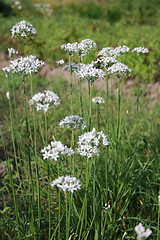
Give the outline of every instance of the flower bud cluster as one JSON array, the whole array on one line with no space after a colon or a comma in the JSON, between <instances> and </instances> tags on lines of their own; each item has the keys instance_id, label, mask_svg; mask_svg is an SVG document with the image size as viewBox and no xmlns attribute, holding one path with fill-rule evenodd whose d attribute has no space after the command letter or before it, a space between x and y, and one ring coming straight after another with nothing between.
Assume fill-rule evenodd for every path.
<instances>
[{"instance_id":1,"label":"flower bud cluster","mask_svg":"<svg viewBox=\"0 0 160 240\"><path fill-rule=\"evenodd\" d=\"M35 106L35 107L37 111L42 110L46 113L48 111L49 107L53 106L53 105L57 107L60 103L60 98L53 92L49 90L46 90L42 93L40 92L34 95L29 101L30 104Z\"/></svg>"},{"instance_id":2,"label":"flower bud cluster","mask_svg":"<svg viewBox=\"0 0 160 240\"><path fill-rule=\"evenodd\" d=\"M7 73L5 74L14 73L18 73L20 75L26 75L30 73L38 72L38 68L45 64L44 62L36 58L36 56L31 55L26 57L21 57L17 59L10 61L10 63L9 67L3 68L1 69Z\"/></svg>"},{"instance_id":3,"label":"flower bud cluster","mask_svg":"<svg viewBox=\"0 0 160 240\"><path fill-rule=\"evenodd\" d=\"M101 78L105 78L106 76L105 72L101 69L94 67L93 68L93 63L89 64L80 64L80 70L77 71L77 75L82 78L86 80L91 83L95 82L96 80Z\"/></svg>"},{"instance_id":4,"label":"flower bud cluster","mask_svg":"<svg viewBox=\"0 0 160 240\"><path fill-rule=\"evenodd\" d=\"M34 27L33 28L32 24L29 23L23 20L23 21L18 22L11 28L12 38L17 37L23 37L23 38L27 37L32 38L36 37L36 31Z\"/></svg>"},{"instance_id":5,"label":"flower bud cluster","mask_svg":"<svg viewBox=\"0 0 160 240\"><path fill-rule=\"evenodd\" d=\"M66 176L62 176L60 177L57 179L56 179L50 184L52 188L53 187L56 186L65 192L68 191L72 193L77 190L81 189L80 179L79 181L76 177Z\"/></svg>"},{"instance_id":6,"label":"flower bud cluster","mask_svg":"<svg viewBox=\"0 0 160 240\"><path fill-rule=\"evenodd\" d=\"M141 224L143 223L139 223L135 228L135 230L138 236L137 237L138 240L140 240L148 238L152 233L152 231L148 228L145 232L145 229L143 225Z\"/></svg>"},{"instance_id":7,"label":"flower bud cluster","mask_svg":"<svg viewBox=\"0 0 160 240\"><path fill-rule=\"evenodd\" d=\"M105 146L109 145L109 142L106 135L101 131L102 132L96 132L96 130L94 127L93 130L90 132L84 133L83 135L79 136L77 152L82 156L84 156L91 159L92 155L99 155L99 151L98 147L100 144L101 143Z\"/></svg>"},{"instance_id":8,"label":"flower bud cluster","mask_svg":"<svg viewBox=\"0 0 160 240\"><path fill-rule=\"evenodd\" d=\"M61 128L75 129L80 128L85 129L87 127L82 117L81 117L77 115L69 115L71 116L67 116L62 120L60 121L59 126Z\"/></svg>"},{"instance_id":9,"label":"flower bud cluster","mask_svg":"<svg viewBox=\"0 0 160 240\"><path fill-rule=\"evenodd\" d=\"M48 146L41 150L42 155L44 160L47 159L51 159L55 161L57 161L60 156L63 155L70 155L74 154L74 152L71 148L67 148L69 147L63 145L60 141L51 141L51 142Z\"/></svg>"},{"instance_id":10,"label":"flower bud cluster","mask_svg":"<svg viewBox=\"0 0 160 240\"><path fill-rule=\"evenodd\" d=\"M105 102L105 100L103 98L99 97L94 97L96 98L92 98L92 102L96 104L106 103Z\"/></svg>"},{"instance_id":11,"label":"flower bud cluster","mask_svg":"<svg viewBox=\"0 0 160 240\"><path fill-rule=\"evenodd\" d=\"M18 54L18 50L17 52L16 50L12 48L8 48L9 56L11 58L16 54Z\"/></svg>"},{"instance_id":12,"label":"flower bud cluster","mask_svg":"<svg viewBox=\"0 0 160 240\"><path fill-rule=\"evenodd\" d=\"M113 64L112 66L107 69L108 74L114 74L118 76L119 77L121 77L123 75L128 75L130 74L132 70L129 68L128 67L128 66L120 62Z\"/></svg>"},{"instance_id":13,"label":"flower bud cluster","mask_svg":"<svg viewBox=\"0 0 160 240\"><path fill-rule=\"evenodd\" d=\"M138 48L134 48L132 51L132 52L136 52L138 54L136 55L141 55L149 52L150 51L146 48L142 47L136 47Z\"/></svg>"}]
</instances>

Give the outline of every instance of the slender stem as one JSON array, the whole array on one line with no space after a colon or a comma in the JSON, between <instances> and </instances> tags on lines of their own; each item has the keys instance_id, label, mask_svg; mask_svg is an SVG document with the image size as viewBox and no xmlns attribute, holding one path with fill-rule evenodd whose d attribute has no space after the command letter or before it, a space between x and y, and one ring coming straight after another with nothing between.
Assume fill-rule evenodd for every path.
<instances>
[{"instance_id":1,"label":"slender stem","mask_svg":"<svg viewBox=\"0 0 160 240\"><path fill-rule=\"evenodd\" d=\"M36 119L36 112L34 104L33 106L33 111L34 127L34 147L33 145L34 151L34 156L36 171L37 188L38 200L38 224L40 230L41 227L41 199L40 192L39 175L38 163L37 152L37 136ZM30 75L30 83L31 93L31 97L33 97L33 86L32 75Z\"/></svg>"},{"instance_id":2,"label":"slender stem","mask_svg":"<svg viewBox=\"0 0 160 240\"><path fill-rule=\"evenodd\" d=\"M82 93L82 80L83 79L79 78L79 82L80 92L80 103L81 109L80 107L81 113L81 117L83 117L83 106ZM79 56L79 71L80 69L80 60L81 60Z\"/></svg>"},{"instance_id":3,"label":"slender stem","mask_svg":"<svg viewBox=\"0 0 160 240\"><path fill-rule=\"evenodd\" d=\"M109 120L108 107L109 94L108 87L108 75L106 72L106 114L107 128L107 133L109 129Z\"/></svg>"},{"instance_id":4,"label":"slender stem","mask_svg":"<svg viewBox=\"0 0 160 240\"><path fill-rule=\"evenodd\" d=\"M88 83L89 85L89 113L88 124L89 132L91 129L91 125L92 111L92 84Z\"/></svg>"},{"instance_id":5,"label":"slender stem","mask_svg":"<svg viewBox=\"0 0 160 240\"><path fill-rule=\"evenodd\" d=\"M70 87L71 101L71 114L73 114L73 103L72 90L72 75L71 62L71 55L69 55L69 61L70 75Z\"/></svg>"},{"instance_id":6,"label":"slender stem","mask_svg":"<svg viewBox=\"0 0 160 240\"><path fill-rule=\"evenodd\" d=\"M47 132L48 131L47 127L48 129L47 124L47 114L44 114L45 118L45 127L46 141L46 147L48 143L48 139Z\"/></svg>"},{"instance_id":7,"label":"slender stem","mask_svg":"<svg viewBox=\"0 0 160 240\"><path fill-rule=\"evenodd\" d=\"M95 220L96 211L95 208L96 210L96 193L95 195L96 189L96 159L95 155L91 157L93 158L91 159L94 159L94 164L93 162L94 166L94 173L93 188L93 214Z\"/></svg>"},{"instance_id":8,"label":"slender stem","mask_svg":"<svg viewBox=\"0 0 160 240\"><path fill-rule=\"evenodd\" d=\"M14 129L15 125L14 127L15 124L14 121L13 110L11 100L11 98L9 86L9 79L7 76L7 83L9 95L9 101L10 117L11 131L12 139L13 147L15 160L17 173L18 173L18 179L20 184L21 182L19 170L17 158L16 146L15 141L15 136Z\"/></svg>"},{"instance_id":9,"label":"slender stem","mask_svg":"<svg viewBox=\"0 0 160 240\"><path fill-rule=\"evenodd\" d=\"M48 201L49 215L49 240L50 240L51 236L51 196L50 181L50 167L49 158L48 160Z\"/></svg>"},{"instance_id":10,"label":"slender stem","mask_svg":"<svg viewBox=\"0 0 160 240\"><path fill-rule=\"evenodd\" d=\"M117 104L117 119L118 117L117 122L117 146L118 148L120 138L121 124L121 79L118 79L118 94L117 101L118 99Z\"/></svg>"},{"instance_id":11,"label":"slender stem","mask_svg":"<svg viewBox=\"0 0 160 240\"><path fill-rule=\"evenodd\" d=\"M100 114L99 103L96 104L97 110L97 128L99 132L99 118Z\"/></svg>"},{"instance_id":12,"label":"slender stem","mask_svg":"<svg viewBox=\"0 0 160 240\"><path fill-rule=\"evenodd\" d=\"M68 226L68 208L67 197L67 193L65 192L66 208L66 240L68 240L69 233Z\"/></svg>"},{"instance_id":13,"label":"slender stem","mask_svg":"<svg viewBox=\"0 0 160 240\"><path fill-rule=\"evenodd\" d=\"M59 201L58 205L59 203L58 210L58 219L59 223L58 230L58 240L60 240L60 226L61 212L61 201L60 194L60 190L58 187L58 203ZM58 178L60 176L60 172L59 161L58 164Z\"/></svg>"},{"instance_id":14,"label":"slender stem","mask_svg":"<svg viewBox=\"0 0 160 240\"><path fill-rule=\"evenodd\" d=\"M26 97L25 81L25 79L26 78L22 77L23 86L24 94L24 98L25 114L26 125L27 137L27 149L28 163L29 173L31 180L32 196L33 203L34 215L35 213L35 197L33 181L32 169L31 164L31 157L30 150L29 141L30 143L29 134L28 118L27 102ZM28 182L29 180L29 175L28 177ZM35 220L34 218L34 223L35 221ZM30 186L30 181L29 184ZM33 216L35 217L35 215ZM30 192L29 193L30 195Z\"/></svg>"},{"instance_id":15,"label":"slender stem","mask_svg":"<svg viewBox=\"0 0 160 240\"><path fill-rule=\"evenodd\" d=\"M159 237L160 237L159 228L160 227L160 204L158 209L157 240L159 240L160 239ZM159 204L159 203L158 203Z\"/></svg>"},{"instance_id":16,"label":"slender stem","mask_svg":"<svg viewBox=\"0 0 160 240\"><path fill-rule=\"evenodd\" d=\"M72 158L72 172L74 176L75 161L75 153ZM74 130L72 130L72 138L71 143L71 147L74 151Z\"/></svg>"}]
</instances>

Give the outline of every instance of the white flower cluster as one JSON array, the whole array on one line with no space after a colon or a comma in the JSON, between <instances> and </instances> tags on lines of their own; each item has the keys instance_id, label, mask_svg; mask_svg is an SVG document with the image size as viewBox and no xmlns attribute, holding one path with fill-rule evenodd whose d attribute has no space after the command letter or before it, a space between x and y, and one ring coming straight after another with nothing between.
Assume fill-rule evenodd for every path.
<instances>
[{"instance_id":1,"label":"white flower cluster","mask_svg":"<svg viewBox=\"0 0 160 240\"><path fill-rule=\"evenodd\" d=\"M121 55L126 52L129 52L130 49L126 46L124 44L123 46L115 47L117 48L109 47L103 48L100 52L99 50L98 56L109 57L116 57Z\"/></svg>"},{"instance_id":2,"label":"white flower cluster","mask_svg":"<svg viewBox=\"0 0 160 240\"><path fill-rule=\"evenodd\" d=\"M36 58L36 56L31 55L26 57L21 57L17 59L10 61L10 63L9 67L3 68L1 69L7 73L5 74L13 73L17 73L21 75L22 74L26 75L30 73L37 72L38 72L38 68L45 64L44 62Z\"/></svg>"},{"instance_id":3,"label":"white flower cluster","mask_svg":"<svg viewBox=\"0 0 160 240\"><path fill-rule=\"evenodd\" d=\"M78 54L78 55L83 57L84 56L89 53L92 49L94 46L96 49L96 44L93 40L89 39L86 39L82 40L79 44L78 42L72 43L63 44L61 45L61 49L62 49L67 53L70 55Z\"/></svg>"},{"instance_id":4,"label":"white flower cluster","mask_svg":"<svg viewBox=\"0 0 160 240\"><path fill-rule=\"evenodd\" d=\"M114 53L114 48L112 47L106 47L102 49L102 51L101 49L97 55L97 56L101 56L108 57L116 55Z\"/></svg>"},{"instance_id":5,"label":"white flower cluster","mask_svg":"<svg viewBox=\"0 0 160 240\"><path fill-rule=\"evenodd\" d=\"M64 60L62 59L56 62L61 68L64 63Z\"/></svg>"},{"instance_id":6,"label":"white flower cluster","mask_svg":"<svg viewBox=\"0 0 160 240\"><path fill-rule=\"evenodd\" d=\"M23 38L27 37L32 38L36 37L36 31L34 27L33 28L32 24L29 23L23 20L23 21L18 22L13 26L11 30L12 36L12 38L17 37L23 37Z\"/></svg>"},{"instance_id":7,"label":"white flower cluster","mask_svg":"<svg viewBox=\"0 0 160 240\"><path fill-rule=\"evenodd\" d=\"M77 72L79 68L78 64L77 64L73 62L71 64L71 73L75 72L76 73ZM65 65L62 70L64 70L62 71L66 70L70 72L70 68L69 63Z\"/></svg>"},{"instance_id":8,"label":"white flower cluster","mask_svg":"<svg viewBox=\"0 0 160 240\"><path fill-rule=\"evenodd\" d=\"M108 74L114 74L118 76L119 77L123 75L128 75L130 74L132 70L129 68L128 67L128 66L120 62L113 64L112 66L107 69Z\"/></svg>"},{"instance_id":9,"label":"white flower cluster","mask_svg":"<svg viewBox=\"0 0 160 240\"><path fill-rule=\"evenodd\" d=\"M103 98L99 97L94 97L96 98L92 98L92 102L96 104L100 104L105 102L105 100Z\"/></svg>"},{"instance_id":10,"label":"white flower cluster","mask_svg":"<svg viewBox=\"0 0 160 240\"><path fill-rule=\"evenodd\" d=\"M57 161L60 156L63 155L70 155L74 154L74 152L71 148L67 148L69 147L63 145L60 141L51 141L51 142L48 146L41 150L42 155L44 160L47 159L51 159L55 161Z\"/></svg>"},{"instance_id":11,"label":"white flower cluster","mask_svg":"<svg viewBox=\"0 0 160 240\"><path fill-rule=\"evenodd\" d=\"M138 48L134 48L132 51L132 52L136 52L138 54L136 55L141 55L149 52L150 51L146 48L142 47L136 47Z\"/></svg>"},{"instance_id":12,"label":"white flower cluster","mask_svg":"<svg viewBox=\"0 0 160 240\"><path fill-rule=\"evenodd\" d=\"M63 44L61 46L62 51L63 50L68 54L73 56L75 54L77 50L78 43L76 41L75 43L71 43Z\"/></svg>"},{"instance_id":13,"label":"white flower cluster","mask_svg":"<svg viewBox=\"0 0 160 240\"><path fill-rule=\"evenodd\" d=\"M81 189L80 179L79 181L76 177L66 176L62 176L60 177L57 179L56 179L50 184L52 188L53 187L56 186L64 191L64 192L69 191L73 193L75 191Z\"/></svg>"},{"instance_id":14,"label":"white flower cluster","mask_svg":"<svg viewBox=\"0 0 160 240\"><path fill-rule=\"evenodd\" d=\"M69 115L71 116L67 116L62 120L61 120L59 124L60 128L66 128L70 129L69 128L73 129L80 128L85 129L87 127L82 117L81 117L77 115Z\"/></svg>"},{"instance_id":15,"label":"white flower cluster","mask_svg":"<svg viewBox=\"0 0 160 240\"><path fill-rule=\"evenodd\" d=\"M109 211L111 209L111 205L107 203L105 203L105 206L103 208L105 212Z\"/></svg>"},{"instance_id":16,"label":"white flower cluster","mask_svg":"<svg viewBox=\"0 0 160 240\"><path fill-rule=\"evenodd\" d=\"M85 39L83 40L78 44L76 53L80 56L82 56L82 57L86 55L91 51L93 47L96 48L96 44L93 40L89 39Z\"/></svg>"},{"instance_id":17,"label":"white flower cluster","mask_svg":"<svg viewBox=\"0 0 160 240\"><path fill-rule=\"evenodd\" d=\"M118 59L117 61L116 56L105 56L98 58L95 62L95 63L99 63L102 65L100 66L105 68L109 66L110 66L115 63L118 63Z\"/></svg>"},{"instance_id":18,"label":"white flower cluster","mask_svg":"<svg viewBox=\"0 0 160 240\"><path fill-rule=\"evenodd\" d=\"M36 3L32 5L36 8L37 12L38 11L42 14L49 16L52 14L52 9L50 8L50 4L48 3Z\"/></svg>"},{"instance_id":19,"label":"white flower cluster","mask_svg":"<svg viewBox=\"0 0 160 240\"><path fill-rule=\"evenodd\" d=\"M11 8L21 10L22 8L21 2L19 1L15 1L11 6Z\"/></svg>"},{"instance_id":20,"label":"white flower cluster","mask_svg":"<svg viewBox=\"0 0 160 240\"><path fill-rule=\"evenodd\" d=\"M101 142L105 146L109 145L109 143L107 139L107 137L102 131L100 132L96 132L96 130L94 127L93 130L90 132L84 133L83 135L79 136L78 144L78 148L77 149L78 153L82 156L84 156L88 158L91 158L93 154L96 155L100 154L99 153L99 151L98 147Z\"/></svg>"},{"instance_id":21,"label":"white flower cluster","mask_svg":"<svg viewBox=\"0 0 160 240\"><path fill-rule=\"evenodd\" d=\"M47 112L50 106L53 105L57 107L60 103L60 98L53 92L49 90L46 90L42 93L40 92L34 95L29 101L29 102L31 105L35 105L35 107L37 111L42 110L45 112Z\"/></svg>"},{"instance_id":22,"label":"white flower cluster","mask_svg":"<svg viewBox=\"0 0 160 240\"><path fill-rule=\"evenodd\" d=\"M130 48L124 45L122 46L116 47L114 50L115 55L118 56L122 55L126 52L129 52L130 49L128 49Z\"/></svg>"},{"instance_id":23,"label":"white flower cluster","mask_svg":"<svg viewBox=\"0 0 160 240\"><path fill-rule=\"evenodd\" d=\"M80 70L77 71L77 75L82 78L88 81L89 82L93 83L94 82L98 79L103 78L107 77L106 76L105 72L101 69L94 67L93 68L93 63L89 64L80 64Z\"/></svg>"},{"instance_id":24,"label":"white flower cluster","mask_svg":"<svg viewBox=\"0 0 160 240\"><path fill-rule=\"evenodd\" d=\"M137 237L138 240L140 240L148 238L152 233L152 231L148 228L145 232L145 230L144 226L140 223L135 227L135 230L138 236Z\"/></svg>"},{"instance_id":25,"label":"white flower cluster","mask_svg":"<svg viewBox=\"0 0 160 240\"><path fill-rule=\"evenodd\" d=\"M38 72L38 68L45 64L44 62L36 58L36 56L31 55L26 57L21 57L16 59L12 61L10 61L10 63L9 67L3 68L2 69L6 74L13 73L17 73L21 75L22 74L27 75L29 73Z\"/></svg>"},{"instance_id":26,"label":"white flower cluster","mask_svg":"<svg viewBox=\"0 0 160 240\"><path fill-rule=\"evenodd\" d=\"M18 50L17 52L16 50L12 48L8 48L9 56L11 58L16 54L18 54Z\"/></svg>"}]
</instances>

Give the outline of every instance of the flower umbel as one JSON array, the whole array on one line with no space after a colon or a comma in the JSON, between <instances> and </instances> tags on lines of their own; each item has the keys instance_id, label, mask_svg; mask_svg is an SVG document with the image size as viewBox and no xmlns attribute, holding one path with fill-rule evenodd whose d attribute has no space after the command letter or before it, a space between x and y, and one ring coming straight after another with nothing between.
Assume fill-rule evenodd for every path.
<instances>
[{"instance_id":1,"label":"flower umbel","mask_svg":"<svg viewBox=\"0 0 160 240\"><path fill-rule=\"evenodd\" d=\"M80 179L79 181L76 177L66 176L62 176L60 177L57 179L56 179L50 184L52 188L53 187L56 186L65 192L68 191L73 193L75 191L81 189Z\"/></svg>"},{"instance_id":2,"label":"flower umbel","mask_svg":"<svg viewBox=\"0 0 160 240\"><path fill-rule=\"evenodd\" d=\"M94 97L96 98L92 98L92 102L96 104L106 103L105 102L105 100L103 98L99 97Z\"/></svg>"},{"instance_id":3,"label":"flower umbel","mask_svg":"<svg viewBox=\"0 0 160 240\"><path fill-rule=\"evenodd\" d=\"M145 229L143 225L141 224L143 223L139 223L135 228L135 230L138 236L137 237L138 240L142 240L148 238L152 233L152 231L148 228L145 232Z\"/></svg>"},{"instance_id":4,"label":"flower umbel","mask_svg":"<svg viewBox=\"0 0 160 240\"><path fill-rule=\"evenodd\" d=\"M31 105L35 105L35 107L37 111L42 110L46 113L50 107L55 106L57 107L60 103L60 98L53 92L49 90L46 90L42 93L40 92L34 95L29 101L29 102Z\"/></svg>"},{"instance_id":5,"label":"flower umbel","mask_svg":"<svg viewBox=\"0 0 160 240\"><path fill-rule=\"evenodd\" d=\"M85 129L87 127L82 117L81 117L77 115L69 115L71 116L67 116L62 120L61 120L59 124L60 128L76 129L79 128Z\"/></svg>"},{"instance_id":6,"label":"flower umbel","mask_svg":"<svg viewBox=\"0 0 160 240\"><path fill-rule=\"evenodd\" d=\"M29 23L23 20L23 21L18 22L13 26L11 30L12 36L12 38L19 37L27 38L26 37L32 38L36 37L36 31L34 27L33 28L32 24Z\"/></svg>"},{"instance_id":7,"label":"flower umbel","mask_svg":"<svg viewBox=\"0 0 160 240\"><path fill-rule=\"evenodd\" d=\"M99 155L99 150L98 148L101 142L104 146L110 145L106 135L101 131L102 132L96 132L96 130L94 127L93 130L90 132L84 133L83 135L79 136L77 152L82 156L84 156L91 159L92 155Z\"/></svg>"},{"instance_id":8,"label":"flower umbel","mask_svg":"<svg viewBox=\"0 0 160 240\"><path fill-rule=\"evenodd\" d=\"M132 51L132 52L136 52L138 54L136 55L141 55L149 52L150 51L146 48L142 47L136 47L138 48L134 48Z\"/></svg>"},{"instance_id":9,"label":"flower umbel","mask_svg":"<svg viewBox=\"0 0 160 240\"><path fill-rule=\"evenodd\" d=\"M18 50L17 52L16 50L12 48L8 48L9 56L11 58L16 54L18 54Z\"/></svg>"},{"instance_id":10,"label":"flower umbel","mask_svg":"<svg viewBox=\"0 0 160 240\"><path fill-rule=\"evenodd\" d=\"M101 78L105 78L106 76L105 72L101 69L94 67L93 68L93 63L89 64L81 64L80 66L80 70L77 71L77 75L82 78L86 80L91 83L95 82L96 80Z\"/></svg>"},{"instance_id":11,"label":"flower umbel","mask_svg":"<svg viewBox=\"0 0 160 240\"><path fill-rule=\"evenodd\" d=\"M44 62L36 58L37 57L32 55L25 57L21 57L17 59L10 61L10 63L9 67L3 68L1 69L6 72L6 74L12 73L16 73L20 75L24 75L31 74L31 73L38 72L38 68L45 64Z\"/></svg>"},{"instance_id":12,"label":"flower umbel","mask_svg":"<svg viewBox=\"0 0 160 240\"><path fill-rule=\"evenodd\" d=\"M128 67L128 66L120 62L113 64L112 66L108 68L107 72L109 73L107 74L114 74L118 76L119 77L121 77L123 75L128 75L130 74L132 70L129 68Z\"/></svg>"},{"instance_id":13,"label":"flower umbel","mask_svg":"<svg viewBox=\"0 0 160 240\"><path fill-rule=\"evenodd\" d=\"M74 154L74 152L71 148L67 148L69 147L63 145L60 141L51 141L51 142L48 146L41 150L42 155L44 160L47 159L51 159L55 161L57 161L60 156L63 155L70 155Z\"/></svg>"},{"instance_id":14,"label":"flower umbel","mask_svg":"<svg viewBox=\"0 0 160 240\"><path fill-rule=\"evenodd\" d=\"M56 62L61 68L63 66L64 62L64 60L62 59Z\"/></svg>"}]
</instances>

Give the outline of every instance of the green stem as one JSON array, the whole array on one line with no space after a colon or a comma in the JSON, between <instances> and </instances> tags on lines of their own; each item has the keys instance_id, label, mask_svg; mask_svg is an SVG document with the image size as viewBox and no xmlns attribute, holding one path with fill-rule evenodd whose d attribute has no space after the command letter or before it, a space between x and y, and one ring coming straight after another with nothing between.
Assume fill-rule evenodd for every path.
<instances>
[{"instance_id":1,"label":"green stem","mask_svg":"<svg viewBox=\"0 0 160 240\"><path fill-rule=\"evenodd\" d=\"M117 100L118 98L117 105L117 119L118 117L117 124L117 147L115 148L118 148L120 139L121 124L121 79L118 79L118 95Z\"/></svg>"},{"instance_id":2,"label":"green stem","mask_svg":"<svg viewBox=\"0 0 160 240\"><path fill-rule=\"evenodd\" d=\"M46 141L46 147L48 143L48 139L47 132L48 131L47 127L48 129L47 124L47 114L43 115L45 116L45 127Z\"/></svg>"},{"instance_id":3,"label":"green stem","mask_svg":"<svg viewBox=\"0 0 160 240\"><path fill-rule=\"evenodd\" d=\"M81 117L83 117L83 106L82 93L82 80L83 79L79 78L79 82L80 92L80 103L81 109L80 107L81 113ZM79 71L80 69L80 56L79 58Z\"/></svg>"},{"instance_id":4,"label":"green stem","mask_svg":"<svg viewBox=\"0 0 160 240\"><path fill-rule=\"evenodd\" d=\"M89 132L91 129L91 125L92 111L92 83L90 84L89 82L89 113L88 124Z\"/></svg>"},{"instance_id":5,"label":"green stem","mask_svg":"<svg viewBox=\"0 0 160 240\"><path fill-rule=\"evenodd\" d=\"M48 201L49 215L49 240L50 240L51 236L51 196L50 181L50 169L49 158L48 160Z\"/></svg>"},{"instance_id":6,"label":"green stem","mask_svg":"<svg viewBox=\"0 0 160 240\"><path fill-rule=\"evenodd\" d=\"M159 207L158 210L158 218L157 231L157 240L159 240L160 238L159 239L160 235L159 233L160 219L160 206L158 202Z\"/></svg>"},{"instance_id":7,"label":"green stem","mask_svg":"<svg viewBox=\"0 0 160 240\"><path fill-rule=\"evenodd\" d=\"M70 75L70 87L71 101L71 113L73 116L73 103L72 90L72 78L71 65L71 55L69 55L69 61Z\"/></svg>"},{"instance_id":8,"label":"green stem","mask_svg":"<svg viewBox=\"0 0 160 240\"><path fill-rule=\"evenodd\" d=\"M107 133L109 129L109 120L108 107L109 94L108 87L108 75L106 72L106 115L107 129Z\"/></svg>"},{"instance_id":9,"label":"green stem","mask_svg":"<svg viewBox=\"0 0 160 240\"><path fill-rule=\"evenodd\" d=\"M60 190L58 187L58 201L59 199L58 203L59 201L58 206L59 204L58 209L58 219L59 223L58 228L58 240L60 240L60 226L61 212L61 201L60 194ZM59 161L58 164L58 178L60 176L60 172Z\"/></svg>"},{"instance_id":10,"label":"green stem","mask_svg":"<svg viewBox=\"0 0 160 240\"><path fill-rule=\"evenodd\" d=\"M96 104L97 108L97 128L99 132L99 118L100 114L99 103Z\"/></svg>"},{"instance_id":11,"label":"green stem","mask_svg":"<svg viewBox=\"0 0 160 240\"><path fill-rule=\"evenodd\" d=\"M34 104L33 106L33 111L34 127L34 147L33 145L34 151L34 156L36 171L37 188L38 200L38 224L40 230L41 227L41 201L40 192L39 175L38 163L37 152L37 136L36 119L36 112ZM32 75L30 75L30 83L31 93L31 97L33 97L33 86Z\"/></svg>"},{"instance_id":12,"label":"green stem","mask_svg":"<svg viewBox=\"0 0 160 240\"><path fill-rule=\"evenodd\" d=\"M68 240L69 233L68 226L68 208L67 197L67 193L65 192L66 208L66 240Z\"/></svg>"},{"instance_id":13,"label":"green stem","mask_svg":"<svg viewBox=\"0 0 160 240\"><path fill-rule=\"evenodd\" d=\"M27 150L28 154L27 152L28 160L28 165L30 178L29 179L29 175L28 177L29 185L30 186L30 180L31 177L31 181L32 195L33 204L34 214L34 218L35 216L35 195L34 191L33 178L32 172L31 161L30 146L29 147L30 142L29 135L28 117L27 103L26 96L25 82L25 78L23 76L22 78L23 86L24 94L24 98L25 114L26 125L27 139ZM30 191L29 194L30 196ZM35 218L34 221L35 223ZM30 187L28 188L30 189Z\"/></svg>"}]
</instances>

